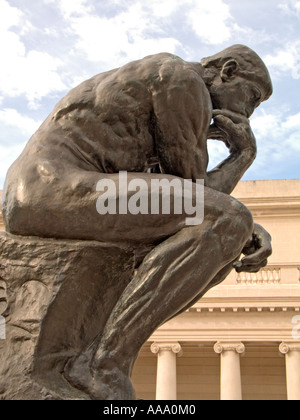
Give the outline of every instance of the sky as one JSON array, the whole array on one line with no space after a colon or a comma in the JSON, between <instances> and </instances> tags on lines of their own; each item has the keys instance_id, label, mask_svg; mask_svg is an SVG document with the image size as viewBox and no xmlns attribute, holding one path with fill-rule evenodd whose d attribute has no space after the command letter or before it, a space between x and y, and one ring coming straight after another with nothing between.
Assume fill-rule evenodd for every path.
<instances>
[{"instance_id":1,"label":"sky","mask_svg":"<svg viewBox=\"0 0 300 420\"><path fill-rule=\"evenodd\" d=\"M20 154L31 136L50 113L57 102L72 88L94 75L155 53L164 52L173 53L188 61L198 61L234 44L244 44L255 50L265 62L270 72L274 87L274 95L259 107L251 118L251 125L258 143L258 157L243 179L248 180L291 179L300 177L300 5L300 0L104 0L0 0L0 189L2 189L8 168ZM228 155L227 149L220 142L209 142L210 167L214 167Z\"/></svg>"}]
</instances>

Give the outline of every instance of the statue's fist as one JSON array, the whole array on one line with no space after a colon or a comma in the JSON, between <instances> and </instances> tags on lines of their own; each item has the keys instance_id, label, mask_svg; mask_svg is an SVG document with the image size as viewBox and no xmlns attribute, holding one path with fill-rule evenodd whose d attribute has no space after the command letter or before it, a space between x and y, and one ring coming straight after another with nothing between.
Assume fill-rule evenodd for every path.
<instances>
[{"instance_id":1,"label":"statue's fist","mask_svg":"<svg viewBox=\"0 0 300 420\"><path fill-rule=\"evenodd\" d=\"M241 261L237 262L233 265L237 272L249 272L255 273L266 266L268 262L268 258L272 255L272 239L269 233L261 226L257 224L254 224L254 231L252 236L245 246L242 252L245 256Z\"/></svg>"},{"instance_id":2,"label":"statue's fist","mask_svg":"<svg viewBox=\"0 0 300 420\"><path fill-rule=\"evenodd\" d=\"M222 110L214 110L213 113L214 122L214 126L223 133L225 137L231 153L235 153L240 152L246 150L254 157L256 156L256 140L251 128L249 119L242 115L230 111Z\"/></svg>"}]
</instances>

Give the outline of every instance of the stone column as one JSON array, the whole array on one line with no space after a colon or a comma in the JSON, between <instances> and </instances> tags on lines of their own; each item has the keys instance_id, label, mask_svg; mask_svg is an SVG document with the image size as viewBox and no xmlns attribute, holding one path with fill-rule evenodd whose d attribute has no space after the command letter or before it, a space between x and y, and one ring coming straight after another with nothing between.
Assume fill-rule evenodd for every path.
<instances>
[{"instance_id":1,"label":"stone column","mask_svg":"<svg viewBox=\"0 0 300 420\"><path fill-rule=\"evenodd\" d=\"M179 356L183 353L180 344L172 342L174 343L153 343L151 347L152 353L157 354L157 370L156 393L156 400L177 400L177 382L176 359L177 355Z\"/></svg>"},{"instance_id":2,"label":"stone column","mask_svg":"<svg viewBox=\"0 0 300 420\"><path fill-rule=\"evenodd\" d=\"M300 400L300 342L290 342L288 343L281 343L279 349L281 353L285 355L286 361L286 370L287 388L287 392L288 400Z\"/></svg>"},{"instance_id":3,"label":"stone column","mask_svg":"<svg viewBox=\"0 0 300 420\"><path fill-rule=\"evenodd\" d=\"M221 343L219 342L215 344L214 349L215 352L221 355L221 400L242 400L241 370L240 367L240 355L245 352L245 347L243 343Z\"/></svg>"}]
</instances>

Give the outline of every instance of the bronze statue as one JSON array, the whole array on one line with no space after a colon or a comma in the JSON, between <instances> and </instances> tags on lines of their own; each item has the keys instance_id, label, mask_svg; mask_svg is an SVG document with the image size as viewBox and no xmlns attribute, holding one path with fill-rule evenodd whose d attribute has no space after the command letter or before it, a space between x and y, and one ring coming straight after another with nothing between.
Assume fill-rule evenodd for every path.
<instances>
[{"instance_id":1,"label":"bronze statue","mask_svg":"<svg viewBox=\"0 0 300 420\"><path fill-rule=\"evenodd\" d=\"M3 215L7 232L18 237L53 238L57 240L95 241L128 250L134 255L134 272L129 282L124 285L111 311L107 314L106 321L85 346L64 360L60 372L66 384L81 392L81 397L96 399L135 399L135 393L130 380L132 369L139 351L150 336L160 325L189 308L211 288L224 280L234 267L237 271L256 272L265 266L272 251L270 235L259 225L254 224L250 210L229 195L255 159L257 151L255 138L248 119L257 107L272 95L272 85L268 71L262 61L254 51L243 45L235 45L198 63L187 62L174 55L166 53L150 56L122 67L96 76L74 89L58 103L50 115L31 139L22 154L9 170L3 194ZM99 195L96 188L99 180L113 180L117 185L119 171L127 171L129 182L138 176L149 185L152 179L179 179L204 180L204 221L201 225L187 226L185 212L178 214L171 208L170 214L109 214L100 216L95 206ZM207 172L208 162L207 139L216 139L225 142L230 152L229 157L212 171ZM247 255L240 260L241 253Z\"/></svg>"}]
</instances>

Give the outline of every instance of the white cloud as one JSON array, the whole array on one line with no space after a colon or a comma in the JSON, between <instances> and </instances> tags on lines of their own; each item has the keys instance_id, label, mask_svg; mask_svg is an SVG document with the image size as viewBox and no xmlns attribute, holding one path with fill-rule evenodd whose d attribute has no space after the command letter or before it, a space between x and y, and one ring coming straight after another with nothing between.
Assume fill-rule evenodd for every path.
<instances>
[{"instance_id":1,"label":"white cloud","mask_svg":"<svg viewBox=\"0 0 300 420\"><path fill-rule=\"evenodd\" d=\"M288 0L284 2L283 2L278 5L278 8L282 10L285 14L289 15L293 15L299 17L300 17L300 1L298 0Z\"/></svg>"},{"instance_id":2,"label":"white cloud","mask_svg":"<svg viewBox=\"0 0 300 420\"><path fill-rule=\"evenodd\" d=\"M256 136L258 139L271 137L275 131L277 133L281 130L280 115L278 114L267 114L263 112L260 116L253 117L251 120L251 126L254 131Z\"/></svg>"},{"instance_id":3,"label":"white cloud","mask_svg":"<svg viewBox=\"0 0 300 420\"><path fill-rule=\"evenodd\" d=\"M74 37L74 54L79 53L92 62L99 62L111 67L121 65L131 60L163 51L174 53L179 48L185 49L177 37L169 35L169 26L172 21L171 17L181 16L182 26L193 32L203 42L207 44L221 44L229 40L233 34L241 30L230 14L230 9L224 0L212 0L208 2L195 0L153 0L149 2L134 0L127 2L115 0L111 3L120 6L109 17L97 13L92 3L85 0L44 0L58 7L66 23L65 27L69 35Z\"/></svg>"},{"instance_id":4,"label":"white cloud","mask_svg":"<svg viewBox=\"0 0 300 420\"><path fill-rule=\"evenodd\" d=\"M10 6L6 0L0 0L0 39L4 41L0 43L0 54L1 58L0 75L0 95L5 96L16 97L22 95L26 96L31 107L35 107L38 100L50 93L54 91L63 91L66 87L57 71L63 63L62 61L53 57L49 53L32 50L27 51L24 43L21 38L32 26L24 17L23 13L19 9Z\"/></svg>"},{"instance_id":5,"label":"white cloud","mask_svg":"<svg viewBox=\"0 0 300 420\"><path fill-rule=\"evenodd\" d=\"M21 95L25 95L29 102L30 107L35 108L38 101L43 97L54 91L62 91L67 88L59 75L58 70L63 63L61 60L54 58L46 52L31 51L27 54L18 53L17 49L13 49L11 53L10 59L2 63L0 70L0 92L4 95L12 97L16 97ZM1 55L1 47L0 50Z\"/></svg>"},{"instance_id":6,"label":"white cloud","mask_svg":"<svg viewBox=\"0 0 300 420\"><path fill-rule=\"evenodd\" d=\"M257 139L258 153L256 160L246 174L245 179L275 179L279 177L284 178L285 173L287 178L293 173L293 178L299 176L299 167L297 163L297 156L299 156L300 146L300 123L295 123L299 119L300 113L295 114L290 116L286 115L286 110L277 110L274 112L266 112L262 110L259 114L251 119L251 126Z\"/></svg>"},{"instance_id":7,"label":"white cloud","mask_svg":"<svg viewBox=\"0 0 300 420\"><path fill-rule=\"evenodd\" d=\"M300 152L300 112L298 113L290 116L282 123L282 127L288 135L287 140L287 145L293 150Z\"/></svg>"},{"instance_id":8,"label":"white cloud","mask_svg":"<svg viewBox=\"0 0 300 420\"><path fill-rule=\"evenodd\" d=\"M60 8L62 12L65 17L70 17L74 15L85 15L90 11L90 7L88 5L86 0L49 0L46 2L51 3L58 2Z\"/></svg>"},{"instance_id":9,"label":"white cloud","mask_svg":"<svg viewBox=\"0 0 300 420\"><path fill-rule=\"evenodd\" d=\"M213 169L224 160L229 156L229 152L227 148L223 142L209 140L208 143L209 164L208 170L212 170Z\"/></svg>"},{"instance_id":10,"label":"white cloud","mask_svg":"<svg viewBox=\"0 0 300 420\"><path fill-rule=\"evenodd\" d=\"M171 52L175 52L176 47L180 46L180 42L172 37L164 36L164 31L154 21L150 6L138 1L128 6L125 11L121 11L113 17L108 17L97 15L91 8L87 6L85 0L78 0L78 8L67 0L60 0L56 3L61 11L69 29L76 38L75 44L75 48L90 61L95 62L101 62L111 66L116 66L134 59L165 50ZM169 7L160 9L160 15L168 14L174 8ZM166 0L162 0L162 3L166 5ZM54 0L46 0L50 2ZM169 1L168 5L172 5Z\"/></svg>"},{"instance_id":11,"label":"white cloud","mask_svg":"<svg viewBox=\"0 0 300 420\"><path fill-rule=\"evenodd\" d=\"M274 75L278 77L282 75L290 73L294 79L300 79L300 42L298 39L297 41L288 43L286 46L279 49L275 53L267 55L264 59L266 65L270 67L270 69L274 71Z\"/></svg>"},{"instance_id":12,"label":"white cloud","mask_svg":"<svg viewBox=\"0 0 300 420\"><path fill-rule=\"evenodd\" d=\"M290 115L289 117L287 117L286 121L283 122L282 126L286 129L295 130L299 130L300 133L300 112L294 115Z\"/></svg>"},{"instance_id":13,"label":"white cloud","mask_svg":"<svg viewBox=\"0 0 300 420\"><path fill-rule=\"evenodd\" d=\"M0 0L0 26L1 30L6 30L14 26L18 26L20 23L23 17L23 13L18 9L14 7L10 6L10 4L5 0Z\"/></svg>"},{"instance_id":14,"label":"white cloud","mask_svg":"<svg viewBox=\"0 0 300 420\"><path fill-rule=\"evenodd\" d=\"M41 121L37 121L29 117L25 116L21 114L15 109L10 108L6 108L0 111L0 123L7 127L12 127L16 128L20 131L21 135L27 136L31 136L38 128L41 124Z\"/></svg>"},{"instance_id":15,"label":"white cloud","mask_svg":"<svg viewBox=\"0 0 300 420\"><path fill-rule=\"evenodd\" d=\"M29 139L39 127L42 121L37 121L20 113L15 109L8 108L0 110L0 124L1 128L0 135L0 189L2 188L7 171L11 165L20 155L27 143Z\"/></svg>"},{"instance_id":16,"label":"white cloud","mask_svg":"<svg viewBox=\"0 0 300 420\"><path fill-rule=\"evenodd\" d=\"M272 162L272 158L280 159L284 161L283 157L287 154L294 154L300 151L300 112L293 115L285 116L281 111L272 114L263 112L259 116L255 117L251 121L251 125L257 139L259 150L259 159L267 163L267 161Z\"/></svg>"},{"instance_id":17,"label":"white cloud","mask_svg":"<svg viewBox=\"0 0 300 420\"><path fill-rule=\"evenodd\" d=\"M9 168L12 164L19 156L23 150L26 144L26 140L25 142L14 145L6 146L1 145L1 141L0 144L0 166L1 170L0 175L0 189L2 189L6 175L7 172Z\"/></svg>"},{"instance_id":18,"label":"white cloud","mask_svg":"<svg viewBox=\"0 0 300 420\"><path fill-rule=\"evenodd\" d=\"M222 44L230 39L232 32L232 26L231 24L233 20L231 15L229 6L222 0L212 0L208 1L193 1L193 6L188 13L188 17L195 32L199 36L203 42L210 44Z\"/></svg>"},{"instance_id":19,"label":"white cloud","mask_svg":"<svg viewBox=\"0 0 300 420\"><path fill-rule=\"evenodd\" d=\"M167 17L174 13L181 6L185 3L189 3L189 1L181 0L152 0L152 1L147 4L147 2L145 7L148 8L151 14L156 17L161 18Z\"/></svg>"}]
</instances>

